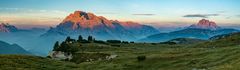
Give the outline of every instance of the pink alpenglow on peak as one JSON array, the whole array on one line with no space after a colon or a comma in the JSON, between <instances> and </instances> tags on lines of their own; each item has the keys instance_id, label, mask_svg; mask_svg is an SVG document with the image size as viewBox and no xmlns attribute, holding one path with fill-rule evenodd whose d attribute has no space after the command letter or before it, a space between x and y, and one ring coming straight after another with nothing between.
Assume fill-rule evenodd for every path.
<instances>
[{"instance_id":1,"label":"pink alpenglow on peak","mask_svg":"<svg viewBox=\"0 0 240 70\"><path fill-rule=\"evenodd\" d=\"M0 32L8 32L10 31L6 28L4 23L1 23L0 26Z\"/></svg>"},{"instance_id":2,"label":"pink alpenglow on peak","mask_svg":"<svg viewBox=\"0 0 240 70\"><path fill-rule=\"evenodd\" d=\"M94 28L95 26L102 25L104 22L104 26L105 25L109 27L113 27L114 26L110 23L112 22L106 19L106 18L101 16L97 16L92 13L88 13L81 11L76 11L72 14L71 14L65 18L61 24L65 24L66 22L70 22L74 23L73 26L72 30L73 29L75 29L79 26L81 26L83 28Z\"/></svg>"},{"instance_id":3,"label":"pink alpenglow on peak","mask_svg":"<svg viewBox=\"0 0 240 70\"><path fill-rule=\"evenodd\" d=\"M215 22L204 19L201 20L196 24L191 25L189 28L194 28L205 29L216 30L221 28L218 26L217 25Z\"/></svg>"},{"instance_id":4,"label":"pink alpenglow on peak","mask_svg":"<svg viewBox=\"0 0 240 70\"><path fill-rule=\"evenodd\" d=\"M129 28L127 29L132 28L141 28L142 26L142 25L136 22L129 21L123 22L115 20L111 22L113 22L118 23L126 28Z\"/></svg>"},{"instance_id":5,"label":"pink alpenglow on peak","mask_svg":"<svg viewBox=\"0 0 240 70\"><path fill-rule=\"evenodd\" d=\"M96 39L107 40L113 39L116 40L136 40L147 36L150 35L159 33L159 31L153 27L147 25L143 25L138 23L129 21L127 22L123 22L116 20L109 20L106 18L102 16L97 16L92 13L88 13L81 11L75 11L75 12L66 17L61 23L54 28L52 28L46 33L41 36L47 37L56 36L56 35L63 36L76 36L81 35L84 37L86 37L90 35L95 37Z\"/></svg>"},{"instance_id":6,"label":"pink alpenglow on peak","mask_svg":"<svg viewBox=\"0 0 240 70\"><path fill-rule=\"evenodd\" d=\"M78 29L79 27L82 28L88 28L92 29L98 26L99 26L103 25L108 27L111 28L115 28L115 26L111 23L117 23L124 27L128 29L135 28L141 28L142 26L141 24L134 22L131 21L123 22L116 20L109 20L102 16L97 16L92 13L88 13L81 11L75 11L75 12L66 17L61 24L63 25L68 24L69 24L68 22L74 23L72 25L72 29L75 30L73 29Z\"/></svg>"},{"instance_id":7,"label":"pink alpenglow on peak","mask_svg":"<svg viewBox=\"0 0 240 70\"><path fill-rule=\"evenodd\" d=\"M6 33L10 32L14 32L18 30L16 27L7 23L1 23L0 26L0 32L6 32Z\"/></svg>"}]
</instances>

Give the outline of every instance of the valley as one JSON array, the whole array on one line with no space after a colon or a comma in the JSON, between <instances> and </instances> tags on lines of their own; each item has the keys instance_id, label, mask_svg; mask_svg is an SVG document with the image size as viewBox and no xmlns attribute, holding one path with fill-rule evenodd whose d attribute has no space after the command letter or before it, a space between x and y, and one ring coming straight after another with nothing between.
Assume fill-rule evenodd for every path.
<instances>
[{"instance_id":1,"label":"valley","mask_svg":"<svg viewBox=\"0 0 240 70\"><path fill-rule=\"evenodd\" d=\"M82 41L76 40L70 38L65 41L68 47L64 49L59 49L55 48L55 51L62 51L69 52L73 54L73 58L70 60L55 60L51 58L47 57L32 56L20 55L0 55L1 59L0 60L1 70L18 69L60 69L90 70L97 70L101 69L106 70L149 70L153 69L168 70L191 70L195 69L197 70L201 69L210 70L238 70L239 68L238 64L240 60L238 57L240 57L239 53L240 51L240 37L239 33L234 33L228 35L222 36L220 38L209 41L203 41L198 43L192 44L170 44L164 43L166 44L156 43L138 43L128 42L108 41L103 41L85 40L83 39ZM116 55L111 59L98 59L100 58L104 58L109 55ZM65 50L69 48L73 50ZM187 40L191 41L193 40L186 39ZM45 65L46 61L48 65ZM224 44L221 42L225 42ZM44 62L44 64L40 63ZM62 45L57 45L60 46Z\"/></svg>"}]
</instances>

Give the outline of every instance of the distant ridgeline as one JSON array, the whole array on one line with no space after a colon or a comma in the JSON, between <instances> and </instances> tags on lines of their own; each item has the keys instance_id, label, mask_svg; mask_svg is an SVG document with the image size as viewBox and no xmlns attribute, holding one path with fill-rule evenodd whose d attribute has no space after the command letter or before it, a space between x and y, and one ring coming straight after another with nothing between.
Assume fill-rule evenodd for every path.
<instances>
[{"instance_id":1,"label":"distant ridgeline","mask_svg":"<svg viewBox=\"0 0 240 70\"><path fill-rule=\"evenodd\" d=\"M204 19L201 20L196 24L191 25L188 27L184 29L180 30L167 33L161 33L148 36L145 38L139 40L139 42L162 42L178 38L193 38L207 40L212 37L218 35L233 33L240 32L239 30L228 28L223 28L219 26L217 26L217 24L215 22Z\"/></svg>"},{"instance_id":2,"label":"distant ridgeline","mask_svg":"<svg viewBox=\"0 0 240 70\"><path fill-rule=\"evenodd\" d=\"M7 23L1 23L0 26L0 32L15 32L19 30L20 29L18 29L14 26Z\"/></svg>"},{"instance_id":3,"label":"distant ridgeline","mask_svg":"<svg viewBox=\"0 0 240 70\"><path fill-rule=\"evenodd\" d=\"M33 54L27 51L23 48L20 46L16 44L11 44L1 41L0 42L0 50L1 48L0 54L19 54L24 55L22 54L27 55L31 55Z\"/></svg>"}]
</instances>

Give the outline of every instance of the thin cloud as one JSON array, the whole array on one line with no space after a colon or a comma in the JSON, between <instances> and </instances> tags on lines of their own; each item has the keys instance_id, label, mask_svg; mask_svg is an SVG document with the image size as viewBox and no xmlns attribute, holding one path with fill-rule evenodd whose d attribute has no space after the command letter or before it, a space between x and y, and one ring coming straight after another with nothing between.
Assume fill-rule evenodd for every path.
<instances>
[{"instance_id":1,"label":"thin cloud","mask_svg":"<svg viewBox=\"0 0 240 70\"><path fill-rule=\"evenodd\" d=\"M218 11L218 13L226 13L226 11Z\"/></svg>"},{"instance_id":2,"label":"thin cloud","mask_svg":"<svg viewBox=\"0 0 240 70\"><path fill-rule=\"evenodd\" d=\"M182 17L198 17L202 18L206 18L208 17L204 15L200 15L197 14L193 15L186 15Z\"/></svg>"},{"instance_id":3,"label":"thin cloud","mask_svg":"<svg viewBox=\"0 0 240 70\"><path fill-rule=\"evenodd\" d=\"M196 17L203 18L207 18L211 16L219 16L221 14L187 14L189 15L185 15L182 17L187 17L192 18Z\"/></svg>"},{"instance_id":4,"label":"thin cloud","mask_svg":"<svg viewBox=\"0 0 240 70\"><path fill-rule=\"evenodd\" d=\"M134 15L145 16L153 16L157 14L131 14Z\"/></svg>"},{"instance_id":5,"label":"thin cloud","mask_svg":"<svg viewBox=\"0 0 240 70\"><path fill-rule=\"evenodd\" d=\"M226 17L226 19L230 19L232 17L230 16L228 17Z\"/></svg>"},{"instance_id":6,"label":"thin cloud","mask_svg":"<svg viewBox=\"0 0 240 70\"><path fill-rule=\"evenodd\" d=\"M52 13L63 14L67 14L67 12L66 11L56 10L47 10L39 9L41 10L37 9L33 9L21 8L0 8L0 12L3 13L12 13L10 14L15 13L13 14L20 13L28 13L26 14L33 13L38 13L36 14L43 13Z\"/></svg>"},{"instance_id":7,"label":"thin cloud","mask_svg":"<svg viewBox=\"0 0 240 70\"><path fill-rule=\"evenodd\" d=\"M109 12L98 12L95 14L117 14L119 13Z\"/></svg>"},{"instance_id":8,"label":"thin cloud","mask_svg":"<svg viewBox=\"0 0 240 70\"><path fill-rule=\"evenodd\" d=\"M238 17L240 17L240 15L235 15Z\"/></svg>"},{"instance_id":9,"label":"thin cloud","mask_svg":"<svg viewBox=\"0 0 240 70\"><path fill-rule=\"evenodd\" d=\"M23 8L21 8L0 8L0 10L19 10Z\"/></svg>"}]
</instances>

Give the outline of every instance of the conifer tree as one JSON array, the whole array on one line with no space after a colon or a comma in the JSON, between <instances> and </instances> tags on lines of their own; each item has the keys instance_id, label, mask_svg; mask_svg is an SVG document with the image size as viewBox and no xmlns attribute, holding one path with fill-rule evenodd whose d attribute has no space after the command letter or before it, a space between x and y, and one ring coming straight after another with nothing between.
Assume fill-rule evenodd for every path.
<instances>
[{"instance_id":1,"label":"conifer tree","mask_svg":"<svg viewBox=\"0 0 240 70\"><path fill-rule=\"evenodd\" d=\"M71 40L70 36L68 36L65 41L68 42L72 41Z\"/></svg>"},{"instance_id":2,"label":"conifer tree","mask_svg":"<svg viewBox=\"0 0 240 70\"><path fill-rule=\"evenodd\" d=\"M54 45L53 51L57 51L59 47L59 42L57 41Z\"/></svg>"},{"instance_id":3,"label":"conifer tree","mask_svg":"<svg viewBox=\"0 0 240 70\"><path fill-rule=\"evenodd\" d=\"M88 40L89 42L93 41L93 37L92 36L88 36Z\"/></svg>"},{"instance_id":4,"label":"conifer tree","mask_svg":"<svg viewBox=\"0 0 240 70\"><path fill-rule=\"evenodd\" d=\"M78 41L79 42L83 40L83 37L80 35L79 34Z\"/></svg>"}]
</instances>

